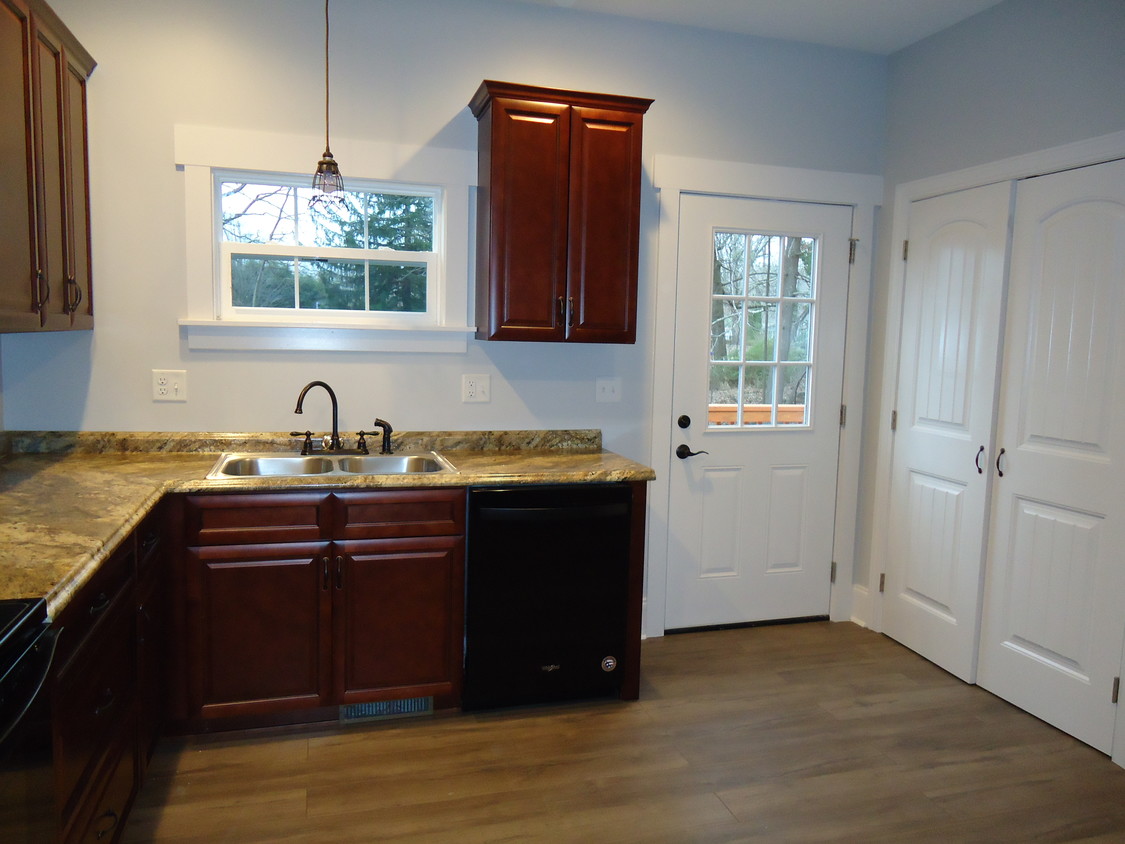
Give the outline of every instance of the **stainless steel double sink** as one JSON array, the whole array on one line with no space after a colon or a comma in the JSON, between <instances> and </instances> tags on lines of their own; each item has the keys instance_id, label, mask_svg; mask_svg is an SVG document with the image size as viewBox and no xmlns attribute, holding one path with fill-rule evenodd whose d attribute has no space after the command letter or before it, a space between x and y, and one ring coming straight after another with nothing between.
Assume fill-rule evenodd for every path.
<instances>
[{"instance_id":1,"label":"stainless steel double sink","mask_svg":"<svg viewBox=\"0 0 1125 844\"><path fill-rule=\"evenodd\" d=\"M283 477L306 477L356 475L392 475L456 473L457 469L440 454L431 451L419 453L361 455L339 455L329 454L299 455L280 453L223 453L206 477L209 481L260 476Z\"/></svg>"}]
</instances>

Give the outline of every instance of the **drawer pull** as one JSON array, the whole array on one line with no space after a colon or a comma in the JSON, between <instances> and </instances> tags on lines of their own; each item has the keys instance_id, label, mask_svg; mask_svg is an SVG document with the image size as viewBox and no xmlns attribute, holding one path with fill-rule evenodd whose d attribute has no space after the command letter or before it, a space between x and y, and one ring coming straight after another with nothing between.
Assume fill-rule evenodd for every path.
<instances>
[{"instance_id":1,"label":"drawer pull","mask_svg":"<svg viewBox=\"0 0 1125 844\"><path fill-rule=\"evenodd\" d=\"M116 696L112 688L107 687L102 696L102 703L95 708L93 713L95 717L99 717L114 707L116 702Z\"/></svg>"},{"instance_id":2,"label":"drawer pull","mask_svg":"<svg viewBox=\"0 0 1125 844\"><path fill-rule=\"evenodd\" d=\"M98 616L106 610L110 604L110 600L105 592L100 592L94 603L90 605L88 612L91 617Z\"/></svg>"},{"instance_id":3,"label":"drawer pull","mask_svg":"<svg viewBox=\"0 0 1125 844\"><path fill-rule=\"evenodd\" d=\"M101 840L112 833L118 825L120 820L118 813L112 808L106 810L102 815L97 818L96 825L95 836L96 840ZM108 825L103 824L108 821Z\"/></svg>"}]
</instances>

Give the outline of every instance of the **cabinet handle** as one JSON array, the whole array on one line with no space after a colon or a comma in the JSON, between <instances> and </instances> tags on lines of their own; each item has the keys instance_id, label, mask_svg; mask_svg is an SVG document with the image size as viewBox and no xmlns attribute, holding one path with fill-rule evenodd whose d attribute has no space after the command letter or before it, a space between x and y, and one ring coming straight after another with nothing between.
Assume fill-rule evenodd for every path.
<instances>
[{"instance_id":1,"label":"cabinet handle","mask_svg":"<svg viewBox=\"0 0 1125 844\"><path fill-rule=\"evenodd\" d=\"M568 301L567 324L568 327L573 326L574 322L574 298L569 296Z\"/></svg>"},{"instance_id":2,"label":"cabinet handle","mask_svg":"<svg viewBox=\"0 0 1125 844\"><path fill-rule=\"evenodd\" d=\"M118 813L112 808L105 811L96 821L98 827L95 833L95 840L101 840L112 833L118 825L120 820ZM103 826L103 821L110 821L108 826Z\"/></svg>"},{"instance_id":3,"label":"cabinet handle","mask_svg":"<svg viewBox=\"0 0 1125 844\"><path fill-rule=\"evenodd\" d=\"M344 560L343 556L336 556L336 580L335 585L337 590L343 589L343 580Z\"/></svg>"},{"instance_id":4,"label":"cabinet handle","mask_svg":"<svg viewBox=\"0 0 1125 844\"><path fill-rule=\"evenodd\" d=\"M34 288L32 302L32 308L36 313L40 313L44 305L44 300L42 296L43 286L43 274L41 269L36 269L34 277Z\"/></svg>"},{"instance_id":5,"label":"cabinet handle","mask_svg":"<svg viewBox=\"0 0 1125 844\"><path fill-rule=\"evenodd\" d=\"M81 288L74 277L70 277L66 279L67 291L65 309L67 313L72 315L76 313L83 297ZM70 292L73 291L73 298Z\"/></svg>"},{"instance_id":6,"label":"cabinet handle","mask_svg":"<svg viewBox=\"0 0 1125 844\"><path fill-rule=\"evenodd\" d=\"M99 717L106 712L110 710L115 706L116 700L116 696L112 688L107 687L102 695L103 703L95 707L93 714L95 717Z\"/></svg>"},{"instance_id":7,"label":"cabinet handle","mask_svg":"<svg viewBox=\"0 0 1125 844\"><path fill-rule=\"evenodd\" d=\"M328 590L330 586L330 581L329 558L326 556L322 558L323 566L323 590Z\"/></svg>"},{"instance_id":8,"label":"cabinet handle","mask_svg":"<svg viewBox=\"0 0 1125 844\"><path fill-rule=\"evenodd\" d=\"M556 303L557 307L557 317L560 323L564 322L566 317L564 297L563 296L559 296Z\"/></svg>"},{"instance_id":9,"label":"cabinet handle","mask_svg":"<svg viewBox=\"0 0 1125 844\"><path fill-rule=\"evenodd\" d=\"M101 592L93 604L91 604L88 610L90 616L95 617L104 612L110 604L110 600L105 592Z\"/></svg>"},{"instance_id":10,"label":"cabinet handle","mask_svg":"<svg viewBox=\"0 0 1125 844\"><path fill-rule=\"evenodd\" d=\"M975 460L975 464L978 474L983 474L983 470L980 463L980 457L984 454L985 450L985 446L981 445L976 455Z\"/></svg>"}]
</instances>

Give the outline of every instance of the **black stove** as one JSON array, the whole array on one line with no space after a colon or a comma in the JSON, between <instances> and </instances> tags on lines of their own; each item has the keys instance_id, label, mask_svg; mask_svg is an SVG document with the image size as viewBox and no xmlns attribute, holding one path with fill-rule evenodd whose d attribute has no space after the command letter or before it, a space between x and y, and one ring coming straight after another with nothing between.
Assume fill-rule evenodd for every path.
<instances>
[{"instance_id":1,"label":"black stove","mask_svg":"<svg viewBox=\"0 0 1125 844\"><path fill-rule=\"evenodd\" d=\"M55 634L48 625L45 599L0 600L0 841L25 844L53 841L55 833L53 810L51 727L48 696L45 692L54 652Z\"/></svg>"},{"instance_id":2,"label":"black stove","mask_svg":"<svg viewBox=\"0 0 1125 844\"><path fill-rule=\"evenodd\" d=\"M7 655L8 649L27 637L28 631L32 631L33 635L39 631L46 618L46 601L41 598L27 599L20 598L0 600L0 677L5 673L7 662L3 657Z\"/></svg>"}]
</instances>

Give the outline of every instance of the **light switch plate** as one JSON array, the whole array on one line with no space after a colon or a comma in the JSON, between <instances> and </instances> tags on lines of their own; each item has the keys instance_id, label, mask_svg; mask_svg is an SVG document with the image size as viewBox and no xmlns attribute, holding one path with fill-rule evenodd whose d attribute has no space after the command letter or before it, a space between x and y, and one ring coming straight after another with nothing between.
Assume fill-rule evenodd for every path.
<instances>
[{"instance_id":1,"label":"light switch plate","mask_svg":"<svg viewBox=\"0 0 1125 844\"><path fill-rule=\"evenodd\" d=\"M595 383L595 399L597 403L621 402L622 381L620 377L598 377Z\"/></svg>"},{"instance_id":2,"label":"light switch plate","mask_svg":"<svg viewBox=\"0 0 1125 844\"><path fill-rule=\"evenodd\" d=\"M164 402L187 402L186 370L152 370L152 395L153 401Z\"/></svg>"}]
</instances>

